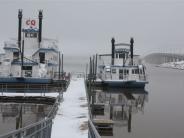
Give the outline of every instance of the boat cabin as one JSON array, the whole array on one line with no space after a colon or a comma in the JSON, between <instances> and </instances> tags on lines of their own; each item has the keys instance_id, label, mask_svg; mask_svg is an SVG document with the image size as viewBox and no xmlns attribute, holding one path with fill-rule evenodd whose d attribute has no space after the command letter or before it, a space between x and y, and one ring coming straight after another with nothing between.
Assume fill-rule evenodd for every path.
<instances>
[{"instance_id":1,"label":"boat cabin","mask_svg":"<svg viewBox=\"0 0 184 138\"><path fill-rule=\"evenodd\" d=\"M140 65L138 66L124 66L112 65L110 66L100 66L99 69L100 69L99 76L102 80L140 80L140 79L144 80L145 75L145 71L144 66Z\"/></svg>"},{"instance_id":2,"label":"boat cabin","mask_svg":"<svg viewBox=\"0 0 184 138\"><path fill-rule=\"evenodd\" d=\"M129 49L123 48L118 48L120 49L115 49L114 55L115 53L114 58L115 56L114 63L116 65L121 65L125 66L126 63L129 57Z\"/></svg>"},{"instance_id":3,"label":"boat cabin","mask_svg":"<svg viewBox=\"0 0 184 138\"><path fill-rule=\"evenodd\" d=\"M35 19L27 19L23 20L23 22L24 26L19 26L18 31L18 40L16 39L11 40L4 43L4 51L3 58L1 55L0 74L2 76L20 77L49 78L54 78L59 71L58 67L59 59L59 52L57 44L57 40L49 39L42 38L41 35L42 26L40 26L40 22L42 22L42 18L40 18L40 13L42 16L42 12L40 10L39 15L39 22ZM19 20L19 24L22 21L22 20Z\"/></svg>"}]
</instances>

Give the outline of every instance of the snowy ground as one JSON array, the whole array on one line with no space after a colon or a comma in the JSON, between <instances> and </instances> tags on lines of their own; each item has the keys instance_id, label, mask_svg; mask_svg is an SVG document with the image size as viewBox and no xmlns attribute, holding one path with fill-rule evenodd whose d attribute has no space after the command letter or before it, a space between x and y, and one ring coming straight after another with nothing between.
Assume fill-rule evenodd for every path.
<instances>
[{"instance_id":1,"label":"snowy ground","mask_svg":"<svg viewBox=\"0 0 184 138\"><path fill-rule=\"evenodd\" d=\"M164 63L158 66L160 67L171 68L176 69L180 69L184 70L184 61L180 61L176 62L172 62Z\"/></svg>"},{"instance_id":2,"label":"snowy ground","mask_svg":"<svg viewBox=\"0 0 184 138\"><path fill-rule=\"evenodd\" d=\"M88 113L87 102L85 88L84 79L82 78L72 78L69 86L67 90L64 94L64 100L60 105L58 112L55 119L54 118L54 123L52 127L52 138L87 138L88 136L88 127L87 129Z\"/></svg>"}]
</instances>

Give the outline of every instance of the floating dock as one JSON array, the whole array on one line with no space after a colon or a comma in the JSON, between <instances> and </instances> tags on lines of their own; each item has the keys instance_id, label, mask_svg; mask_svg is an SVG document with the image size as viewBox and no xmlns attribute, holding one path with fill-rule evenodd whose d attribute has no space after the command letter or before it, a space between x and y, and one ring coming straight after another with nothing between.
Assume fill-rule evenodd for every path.
<instances>
[{"instance_id":1,"label":"floating dock","mask_svg":"<svg viewBox=\"0 0 184 138\"><path fill-rule=\"evenodd\" d=\"M56 117L55 117L52 129L52 138L87 138L88 136L88 126L87 128L88 120L88 107L87 103L85 87L84 78L78 78L82 76L76 76L71 78L70 84L67 90L64 94L64 99L63 103L60 104Z\"/></svg>"}]
</instances>

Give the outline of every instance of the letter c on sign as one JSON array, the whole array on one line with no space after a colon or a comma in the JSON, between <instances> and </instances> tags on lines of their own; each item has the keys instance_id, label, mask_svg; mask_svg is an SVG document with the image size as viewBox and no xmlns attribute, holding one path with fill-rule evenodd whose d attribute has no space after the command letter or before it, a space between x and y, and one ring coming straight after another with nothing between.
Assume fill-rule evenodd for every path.
<instances>
[{"instance_id":1,"label":"letter c on sign","mask_svg":"<svg viewBox=\"0 0 184 138\"><path fill-rule=\"evenodd\" d=\"M26 25L30 25L30 20L27 20L26 23Z\"/></svg>"}]
</instances>

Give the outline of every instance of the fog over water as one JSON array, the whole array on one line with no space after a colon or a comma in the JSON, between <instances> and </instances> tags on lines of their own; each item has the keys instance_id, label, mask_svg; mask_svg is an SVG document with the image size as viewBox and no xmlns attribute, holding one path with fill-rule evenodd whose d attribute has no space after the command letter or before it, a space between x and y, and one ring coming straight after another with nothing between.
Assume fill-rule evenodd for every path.
<instances>
[{"instance_id":1,"label":"fog over water","mask_svg":"<svg viewBox=\"0 0 184 138\"><path fill-rule=\"evenodd\" d=\"M1 20L0 27L0 34L1 48L3 41L13 37L17 38L17 13L18 9L23 9L23 17L37 18L38 9L43 9L44 18L43 21L43 36L49 38L55 38L59 40L60 44L60 49L64 52L66 56L75 55L79 56L83 55L87 56L97 52L101 53L110 51L110 41L111 37L115 37L118 42L129 42L130 37L135 37L135 52L138 54L144 55L148 53L162 51L184 52L184 48L183 47L184 43L183 39L184 35L184 31L183 27L184 21L183 15L184 11L184 1L166 0L129 0L131 1L123 0L74 0L26 0L0 0L0 16Z\"/></svg>"},{"instance_id":2,"label":"fog over water","mask_svg":"<svg viewBox=\"0 0 184 138\"><path fill-rule=\"evenodd\" d=\"M135 53L143 56L151 53L160 52L178 53L180 54L184 53L184 0L0 0L0 51L2 51L4 41L10 38L17 38L17 29L18 21L17 17L18 9L23 9L23 16L26 18L38 18L38 9L43 9L43 37L52 38L59 40L59 47L64 55L64 67L65 71L85 71L85 65L89 60L89 56L98 53L110 53L111 47L110 39L115 36L116 42L129 42L131 36L135 38ZM132 133L127 133L127 129L119 128L118 138L123 136L127 137L146 138L183 138L184 134L183 127L184 129L184 112L183 107L184 103L183 99L184 95L183 91L184 87L184 83L183 70L175 70L160 68L147 64L147 70L149 83L146 87L146 91L149 93L147 102L143 113L134 115L132 121Z\"/></svg>"}]
</instances>

